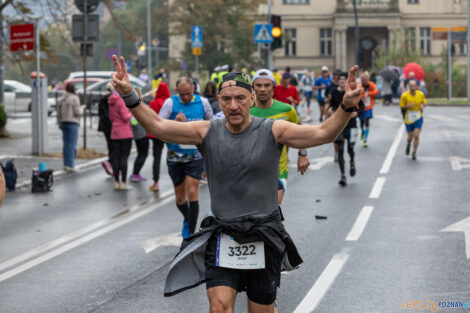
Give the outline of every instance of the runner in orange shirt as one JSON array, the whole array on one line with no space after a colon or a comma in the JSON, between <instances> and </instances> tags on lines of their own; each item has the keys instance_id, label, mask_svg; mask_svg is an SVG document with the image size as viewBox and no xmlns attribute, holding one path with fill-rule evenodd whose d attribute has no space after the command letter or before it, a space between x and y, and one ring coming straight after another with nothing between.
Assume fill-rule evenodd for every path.
<instances>
[{"instance_id":1,"label":"runner in orange shirt","mask_svg":"<svg viewBox=\"0 0 470 313\"><path fill-rule=\"evenodd\" d=\"M364 104L364 111L359 118L361 123L361 140L363 140L363 146L366 147L368 146L367 141L370 130L370 121L373 117L373 110L375 102L375 96L379 94L379 91L374 83L370 79L369 72L365 71L360 76L363 88L362 96L361 97Z\"/></svg>"}]
</instances>

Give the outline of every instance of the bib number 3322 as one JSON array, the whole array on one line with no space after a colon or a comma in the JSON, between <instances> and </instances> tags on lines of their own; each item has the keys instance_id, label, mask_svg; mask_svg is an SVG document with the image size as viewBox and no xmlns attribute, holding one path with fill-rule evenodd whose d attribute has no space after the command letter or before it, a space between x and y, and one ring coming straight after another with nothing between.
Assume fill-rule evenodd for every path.
<instances>
[{"instance_id":1,"label":"bib number 3322","mask_svg":"<svg viewBox=\"0 0 470 313\"><path fill-rule=\"evenodd\" d=\"M217 242L216 266L237 269L265 269L264 241L241 244L237 243L233 238L226 234L222 233L218 235Z\"/></svg>"}]
</instances>

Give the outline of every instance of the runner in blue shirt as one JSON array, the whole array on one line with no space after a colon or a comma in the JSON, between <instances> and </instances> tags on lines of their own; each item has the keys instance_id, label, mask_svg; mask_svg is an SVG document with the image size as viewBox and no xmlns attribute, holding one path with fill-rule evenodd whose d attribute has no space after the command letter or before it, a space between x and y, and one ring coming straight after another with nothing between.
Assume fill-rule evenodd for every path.
<instances>
[{"instance_id":1,"label":"runner in blue shirt","mask_svg":"<svg viewBox=\"0 0 470 313\"><path fill-rule=\"evenodd\" d=\"M201 179L204 168L204 163L201 155L195 145L181 145L168 142L167 145L168 150L167 159L168 171L173 183L175 192L176 205L184 217L182 233L184 239L195 232L199 212L198 195L199 182ZM178 94L171 97L166 100L163 105L159 115L161 118L185 122L213 119L213 112L208 100L197 95L194 95L193 80L187 77L181 77L176 84L176 89Z\"/></svg>"},{"instance_id":2,"label":"runner in blue shirt","mask_svg":"<svg viewBox=\"0 0 470 313\"><path fill-rule=\"evenodd\" d=\"M325 92L327 87L332 83L332 79L330 78L328 68L327 66L323 66L321 70L321 75L315 82L315 84L313 88L318 91L317 99L319 106L320 112L320 116L319 121L322 122L324 117L325 115L326 117L325 102Z\"/></svg>"}]
</instances>

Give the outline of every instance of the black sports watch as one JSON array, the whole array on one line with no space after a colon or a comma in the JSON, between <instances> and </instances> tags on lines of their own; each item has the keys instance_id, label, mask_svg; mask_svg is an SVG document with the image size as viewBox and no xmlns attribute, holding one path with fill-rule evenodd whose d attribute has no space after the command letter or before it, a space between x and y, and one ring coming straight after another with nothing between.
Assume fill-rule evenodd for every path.
<instances>
[{"instance_id":1,"label":"black sports watch","mask_svg":"<svg viewBox=\"0 0 470 313\"><path fill-rule=\"evenodd\" d=\"M135 108L140 105L142 101L141 101L140 97L137 102L131 105L127 105L126 103L126 106L130 109L131 109Z\"/></svg>"},{"instance_id":2,"label":"black sports watch","mask_svg":"<svg viewBox=\"0 0 470 313\"><path fill-rule=\"evenodd\" d=\"M357 106L349 107L350 108L346 107L341 101L341 107L344 111L348 113L357 112L358 110Z\"/></svg>"},{"instance_id":3,"label":"black sports watch","mask_svg":"<svg viewBox=\"0 0 470 313\"><path fill-rule=\"evenodd\" d=\"M307 150L303 149L301 150L299 150L298 153L299 156L306 157L307 155Z\"/></svg>"}]
</instances>

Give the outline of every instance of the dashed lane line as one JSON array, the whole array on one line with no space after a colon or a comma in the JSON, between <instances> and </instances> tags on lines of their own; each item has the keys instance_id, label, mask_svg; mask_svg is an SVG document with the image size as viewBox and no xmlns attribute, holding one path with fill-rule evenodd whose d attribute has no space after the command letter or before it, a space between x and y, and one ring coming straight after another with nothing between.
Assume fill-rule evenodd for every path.
<instances>
[{"instance_id":1,"label":"dashed lane line","mask_svg":"<svg viewBox=\"0 0 470 313\"><path fill-rule=\"evenodd\" d=\"M384 185L386 181L386 178L384 177L378 177L375 182L371 191L369 198L374 199L378 199L380 196Z\"/></svg>"},{"instance_id":2,"label":"dashed lane line","mask_svg":"<svg viewBox=\"0 0 470 313\"><path fill-rule=\"evenodd\" d=\"M402 137L405 131L405 127L403 123L399 129L390 149L383 164L381 169L380 170L380 174L387 174L389 171L391 167L392 162L397 150L400 143Z\"/></svg>"},{"instance_id":3,"label":"dashed lane line","mask_svg":"<svg viewBox=\"0 0 470 313\"><path fill-rule=\"evenodd\" d=\"M340 253L335 255L312 287L307 294L294 311L293 313L309 313L314 311L321 301L324 296L339 274L347 261L350 255L344 251Z\"/></svg>"},{"instance_id":4,"label":"dashed lane line","mask_svg":"<svg viewBox=\"0 0 470 313\"><path fill-rule=\"evenodd\" d=\"M364 206L361 211L356 220L351 230L347 236L345 240L348 241L357 241L360 237L365 228L373 210L373 206Z\"/></svg>"}]
</instances>

